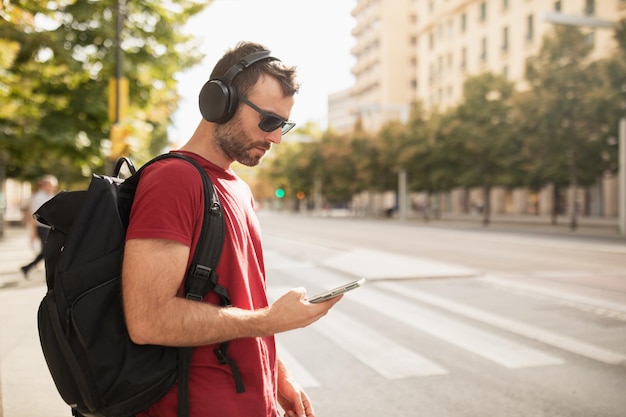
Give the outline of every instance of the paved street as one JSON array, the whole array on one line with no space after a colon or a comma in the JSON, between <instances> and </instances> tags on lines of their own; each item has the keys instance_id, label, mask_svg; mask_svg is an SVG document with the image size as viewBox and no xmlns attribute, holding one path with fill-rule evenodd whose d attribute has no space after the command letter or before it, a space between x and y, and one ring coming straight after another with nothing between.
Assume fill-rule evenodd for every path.
<instances>
[{"instance_id":1,"label":"paved street","mask_svg":"<svg viewBox=\"0 0 626 417\"><path fill-rule=\"evenodd\" d=\"M504 416L623 417L626 401L623 394L626 383L626 242L601 232L583 238L566 234L528 234L423 225L413 222L330 219L259 213L264 232L270 297L276 297L289 288L302 285L312 294L365 275L369 284L348 294L329 315L309 328L278 335L279 350L292 371L314 400L318 416L421 416L444 417ZM34 255L22 229L11 229L0 245L0 417L69 417L69 409L59 398L41 355L36 328L36 311L45 291L43 271L34 272L28 281L16 270Z\"/></svg>"},{"instance_id":2,"label":"paved street","mask_svg":"<svg viewBox=\"0 0 626 417\"><path fill-rule=\"evenodd\" d=\"M318 416L414 416L451 417L508 416L623 417L626 404L623 388L626 384L626 246L622 240L548 233L532 234L512 233L502 230L458 229L392 221L262 216L270 284L274 296L297 284L313 293L362 276L369 278L367 286L349 293L329 315L311 327L277 336L289 363L314 400Z\"/></svg>"}]
</instances>

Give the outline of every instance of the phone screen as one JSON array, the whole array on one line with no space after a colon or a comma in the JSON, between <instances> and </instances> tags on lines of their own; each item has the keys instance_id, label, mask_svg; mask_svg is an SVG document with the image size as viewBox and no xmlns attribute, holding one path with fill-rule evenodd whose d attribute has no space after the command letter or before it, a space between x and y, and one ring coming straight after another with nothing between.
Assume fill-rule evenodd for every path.
<instances>
[{"instance_id":1,"label":"phone screen","mask_svg":"<svg viewBox=\"0 0 626 417\"><path fill-rule=\"evenodd\" d=\"M331 290L320 293L308 298L307 301L311 303L317 303L329 300L330 299L361 286L365 283L365 278L361 278L361 279L348 283L338 287Z\"/></svg>"}]
</instances>

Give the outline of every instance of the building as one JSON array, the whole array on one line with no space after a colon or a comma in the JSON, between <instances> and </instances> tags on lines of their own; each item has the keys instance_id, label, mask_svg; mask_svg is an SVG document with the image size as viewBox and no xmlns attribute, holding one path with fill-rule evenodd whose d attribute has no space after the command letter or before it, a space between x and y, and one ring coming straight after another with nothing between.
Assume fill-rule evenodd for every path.
<instances>
[{"instance_id":1,"label":"building","mask_svg":"<svg viewBox=\"0 0 626 417\"><path fill-rule=\"evenodd\" d=\"M352 71L355 81L353 87L329 97L329 127L337 131L349 131L358 120L366 130L377 131L387 120L405 120L412 104L419 101L428 109L444 109L458 103L462 98L463 84L467 77L485 72L498 73L513 81L519 89L525 88L524 74L526 61L539 52L543 36L554 28L554 23L545 19L546 13L558 12L567 15L586 16L605 21L616 21L626 16L626 0L358 0L352 11L356 24L352 31L355 41L352 53L356 59ZM617 208L616 204L617 182L609 176L584 199L586 212L598 215L616 216ZM617 49L611 30L583 28L594 45L593 58L607 57ZM519 194L519 190L511 190L511 194L501 197L511 201L524 202L517 204L495 204L491 206L515 212L527 212L538 205L534 202L546 200L541 194L513 198L512 193ZM544 202L536 211L544 213L551 208L551 203ZM602 198L601 204L592 200Z\"/></svg>"}]
</instances>

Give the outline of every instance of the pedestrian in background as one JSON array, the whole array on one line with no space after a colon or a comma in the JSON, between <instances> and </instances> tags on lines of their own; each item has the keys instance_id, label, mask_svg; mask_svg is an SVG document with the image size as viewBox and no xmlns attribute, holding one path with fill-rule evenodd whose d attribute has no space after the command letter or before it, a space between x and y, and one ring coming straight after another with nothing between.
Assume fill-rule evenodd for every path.
<instances>
[{"instance_id":1,"label":"pedestrian in background","mask_svg":"<svg viewBox=\"0 0 626 417\"><path fill-rule=\"evenodd\" d=\"M46 202L54 196L57 190L58 184L57 178L52 175L45 175L39 180L37 190L32 197L29 208L30 212L29 219L27 225L30 229L31 235L31 241L34 248L37 248L38 253L31 263L20 267L26 279L31 269L44 259L44 251L45 245L50 228L46 225L37 221L32 215Z\"/></svg>"}]
</instances>

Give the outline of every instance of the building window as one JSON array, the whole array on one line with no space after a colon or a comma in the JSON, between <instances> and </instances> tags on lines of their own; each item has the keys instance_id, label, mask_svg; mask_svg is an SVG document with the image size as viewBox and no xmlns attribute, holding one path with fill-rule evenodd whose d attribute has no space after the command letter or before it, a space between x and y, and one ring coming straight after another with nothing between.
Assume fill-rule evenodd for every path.
<instances>
[{"instance_id":1,"label":"building window","mask_svg":"<svg viewBox=\"0 0 626 417\"><path fill-rule=\"evenodd\" d=\"M502 76L506 79L508 79L508 66L504 66L502 69Z\"/></svg>"},{"instance_id":2,"label":"building window","mask_svg":"<svg viewBox=\"0 0 626 417\"><path fill-rule=\"evenodd\" d=\"M437 64L438 62L437 69L437 77L440 78L442 77L443 71L443 58L440 54L440 56L438 56Z\"/></svg>"},{"instance_id":3,"label":"building window","mask_svg":"<svg viewBox=\"0 0 626 417\"><path fill-rule=\"evenodd\" d=\"M481 50L480 59L482 63L486 62L487 58L487 39L483 37L481 41Z\"/></svg>"},{"instance_id":4,"label":"building window","mask_svg":"<svg viewBox=\"0 0 626 417\"><path fill-rule=\"evenodd\" d=\"M534 36L534 19L532 14L527 16L527 27L526 40L530 42L531 41L533 40Z\"/></svg>"},{"instance_id":5,"label":"building window","mask_svg":"<svg viewBox=\"0 0 626 417\"><path fill-rule=\"evenodd\" d=\"M562 8L561 0L559 0L554 2L554 11L561 12Z\"/></svg>"},{"instance_id":6,"label":"building window","mask_svg":"<svg viewBox=\"0 0 626 417\"><path fill-rule=\"evenodd\" d=\"M467 48L465 47L463 47L461 51L461 64L460 66L462 71L465 71L467 63L466 64L467 52Z\"/></svg>"},{"instance_id":7,"label":"building window","mask_svg":"<svg viewBox=\"0 0 626 417\"><path fill-rule=\"evenodd\" d=\"M503 36L502 41L502 50L503 52L507 52L509 48L509 34L508 27L504 27L503 29L502 36Z\"/></svg>"},{"instance_id":8,"label":"building window","mask_svg":"<svg viewBox=\"0 0 626 417\"><path fill-rule=\"evenodd\" d=\"M482 1L480 5L480 12L479 10L480 21L482 22L486 21L487 17L487 5L485 1Z\"/></svg>"},{"instance_id":9,"label":"building window","mask_svg":"<svg viewBox=\"0 0 626 417\"><path fill-rule=\"evenodd\" d=\"M584 15L594 15L595 11L595 0L586 0L585 5Z\"/></svg>"},{"instance_id":10,"label":"building window","mask_svg":"<svg viewBox=\"0 0 626 417\"><path fill-rule=\"evenodd\" d=\"M502 9L504 10L508 10L509 6L509 0L502 0Z\"/></svg>"},{"instance_id":11,"label":"building window","mask_svg":"<svg viewBox=\"0 0 626 417\"><path fill-rule=\"evenodd\" d=\"M467 28L467 14L465 13L464 12L461 16L461 32L464 33L466 32Z\"/></svg>"}]
</instances>

